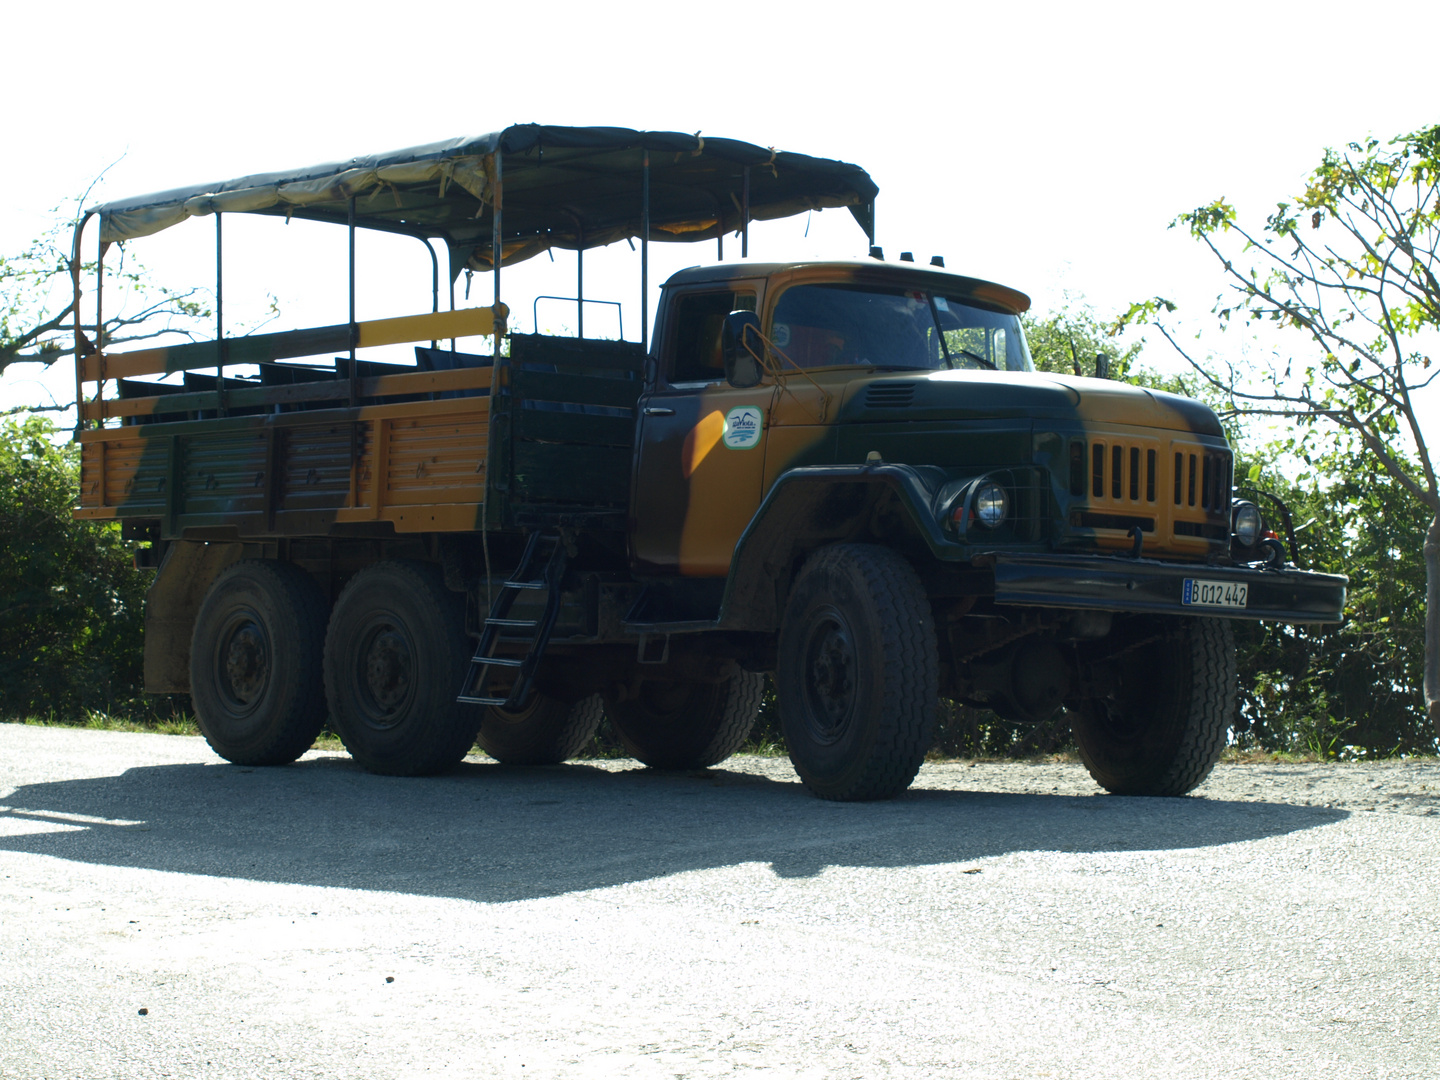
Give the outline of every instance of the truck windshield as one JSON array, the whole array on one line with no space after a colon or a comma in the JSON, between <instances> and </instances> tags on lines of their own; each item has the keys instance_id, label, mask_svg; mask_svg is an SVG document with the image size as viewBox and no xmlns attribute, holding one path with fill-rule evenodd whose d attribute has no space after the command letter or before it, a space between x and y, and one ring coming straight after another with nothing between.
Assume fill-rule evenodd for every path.
<instances>
[{"instance_id":1,"label":"truck windshield","mask_svg":"<svg viewBox=\"0 0 1440 1080\"><path fill-rule=\"evenodd\" d=\"M771 336L774 345L793 363L804 368L858 364L897 370L938 370L953 368L1034 371L1018 316L976 306L973 302L936 292L827 284L794 286L783 293L775 308Z\"/></svg>"}]
</instances>

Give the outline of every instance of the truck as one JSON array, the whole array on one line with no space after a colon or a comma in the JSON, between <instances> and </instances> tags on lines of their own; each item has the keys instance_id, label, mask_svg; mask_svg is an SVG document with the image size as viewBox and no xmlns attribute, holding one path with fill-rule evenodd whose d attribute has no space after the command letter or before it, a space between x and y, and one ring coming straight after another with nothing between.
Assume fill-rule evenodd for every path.
<instances>
[{"instance_id":1,"label":"truck","mask_svg":"<svg viewBox=\"0 0 1440 1080\"><path fill-rule=\"evenodd\" d=\"M116 521L154 575L145 612L146 690L190 693L201 732L221 758L252 766L288 763L306 751L327 722L362 768L383 774L428 775L454 767L476 744L505 765L558 764L584 748L605 716L632 756L658 770L716 766L746 742L770 675L788 754L806 789L825 800L888 799L909 787L931 744L941 697L1030 723L1065 714L1090 775L1111 793L1173 797L1193 790L1213 769L1237 715L1235 620L1335 623L1343 616L1346 578L1301 570L1283 511L1236 494L1233 455L1214 411L1194 400L1108 379L1037 372L1025 341L1023 292L874 247L875 182L857 165L673 131L516 125L489 135L103 203L78 222L74 249L82 520ZM85 228L96 220L95 327L108 248L207 216L215 222L215 339L124 352L85 337L80 318ZM348 321L275 333L229 334L223 322L223 221L233 213L303 218L349 230ZM355 309L355 234L363 228L419 238L431 253L431 312L362 322ZM838 261L751 261L749 223L844 207L864 231L870 257ZM575 252L574 334L512 333L501 271L555 250ZM639 240L640 342L585 336L584 252ZM718 261L670 276L649 326L649 244L715 241ZM478 272L494 279L491 304L456 307L453 282ZM414 344L414 363L359 359L361 349ZM443 311L439 250L448 257L450 305Z\"/></svg>"}]
</instances>

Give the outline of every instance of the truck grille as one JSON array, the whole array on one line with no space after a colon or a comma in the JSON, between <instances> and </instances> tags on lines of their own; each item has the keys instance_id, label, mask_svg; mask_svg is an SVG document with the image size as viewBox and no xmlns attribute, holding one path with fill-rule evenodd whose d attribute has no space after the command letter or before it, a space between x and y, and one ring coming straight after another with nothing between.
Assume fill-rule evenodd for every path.
<instances>
[{"instance_id":1,"label":"truck grille","mask_svg":"<svg viewBox=\"0 0 1440 1080\"><path fill-rule=\"evenodd\" d=\"M1113 438L1071 439L1069 446L1069 492L1073 499L1070 520L1072 527L1128 533L1137 526L1166 544L1166 536L1222 539L1228 537L1232 461L1229 453L1186 440L1117 436Z\"/></svg>"},{"instance_id":2,"label":"truck grille","mask_svg":"<svg viewBox=\"0 0 1440 1080\"><path fill-rule=\"evenodd\" d=\"M1232 484L1230 474L1231 462L1229 454L1210 452L1201 453L1176 451L1174 455L1174 476L1173 489L1175 506L1198 507L1208 511L1229 510L1229 494Z\"/></svg>"}]
</instances>

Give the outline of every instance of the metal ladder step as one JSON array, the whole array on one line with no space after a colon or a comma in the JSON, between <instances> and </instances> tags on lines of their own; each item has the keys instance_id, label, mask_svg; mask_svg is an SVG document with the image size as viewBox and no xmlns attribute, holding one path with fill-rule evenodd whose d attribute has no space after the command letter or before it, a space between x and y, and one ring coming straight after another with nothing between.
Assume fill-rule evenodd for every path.
<instances>
[{"instance_id":1,"label":"metal ladder step","mask_svg":"<svg viewBox=\"0 0 1440 1080\"><path fill-rule=\"evenodd\" d=\"M466 703L515 709L521 707L529 696L533 676L547 645L561 606L561 585L568 560L564 539L558 532L548 533L537 531L531 534L513 576L502 584L483 623L484 628L457 700ZM510 609L521 591L547 591L544 613L540 619L513 619L508 617ZM485 692L490 674L496 668L514 670L516 674L509 696L503 698ZM519 644L528 640L524 635L504 634L508 630L532 630L525 655L520 658L493 655L501 641ZM534 579L535 562L544 561L543 577Z\"/></svg>"}]
</instances>

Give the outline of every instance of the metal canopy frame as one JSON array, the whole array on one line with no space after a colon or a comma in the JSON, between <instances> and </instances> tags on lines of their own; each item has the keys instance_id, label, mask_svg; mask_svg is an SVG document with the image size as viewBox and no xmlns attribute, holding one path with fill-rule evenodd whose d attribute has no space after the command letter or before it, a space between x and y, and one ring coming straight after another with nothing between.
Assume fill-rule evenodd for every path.
<instances>
[{"instance_id":1,"label":"metal canopy frame","mask_svg":"<svg viewBox=\"0 0 1440 1080\"><path fill-rule=\"evenodd\" d=\"M432 261L432 313L439 312L439 262L432 241L443 238L450 252L450 308L454 310L454 283L461 270L492 270L495 352L506 329L501 287L501 268L557 247L577 251L578 334L584 337L584 250L638 236L641 256L641 342L649 347L649 241L692 242L714 238L722 260L724 233L737 232L747 259L749 223L829 207L847 207L873 243L875 184L859 166L726 140L669 132L520 125L489 135L282 173L268 174L106 203L86 210L77 224L72 255L77 369L77 402L82 401L81 362L96 354L99 394L106 378L103 340L86 341L80 316L82 235L91 216L101 221L96 290L97 337L103 336L103 255L112 242L148 235L195 216L215 215L217 411L226 414L224 371L229 352L223 317L223 216L234 211L345 224L348 234L349 400L359 402L355 286L357 228L415 236L425 244Z\"/></svg>"}]
</instances>

